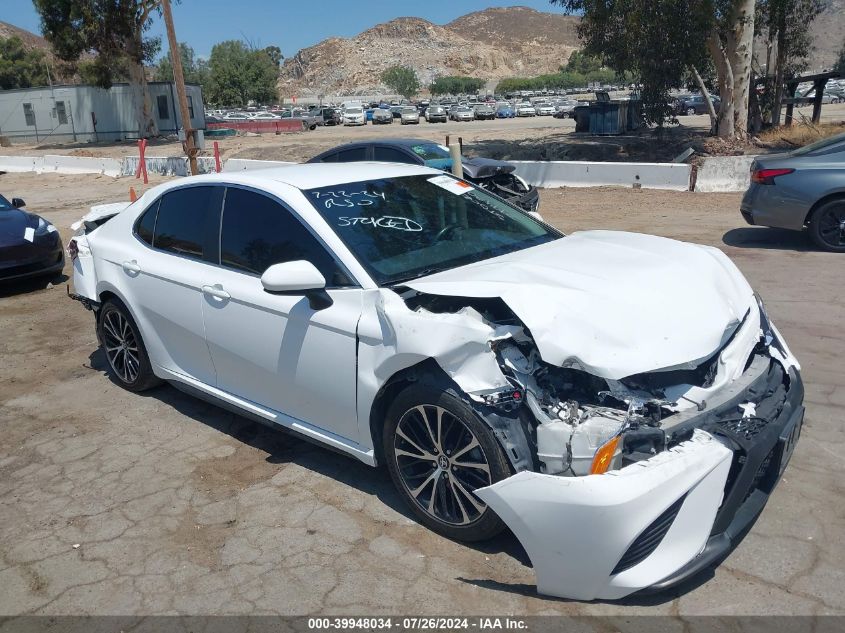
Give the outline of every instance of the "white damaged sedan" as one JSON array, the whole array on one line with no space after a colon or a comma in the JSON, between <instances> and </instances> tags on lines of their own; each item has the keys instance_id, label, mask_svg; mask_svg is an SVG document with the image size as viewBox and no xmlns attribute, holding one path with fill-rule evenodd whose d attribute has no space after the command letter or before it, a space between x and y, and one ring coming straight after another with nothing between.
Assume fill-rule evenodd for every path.
<instances>
[{"instance_id":1,"label":"white damaged sedan","mask_svg":"<svg viewBox=\"0 0 845 633\"><path fill-rule=\"evenodd\" d=\"M423 524L451 538L480 541L509 526L531 558L541 593L577 599L617 599L639 590L668 588L719 562L758 516L791 456L803 421L803 388L797 363L743 275L718 249L644 235L599 230L566 235L485 191L431 168L383 163L315 164L189 178L154 187L131 205L111 205L85 217L69 248L74 268L74 297L95 312L97 333L115 381L135 392L165 381L259 421L291 430L373 465L384 464L407 505Z\"/></svg>"}]
</instances>

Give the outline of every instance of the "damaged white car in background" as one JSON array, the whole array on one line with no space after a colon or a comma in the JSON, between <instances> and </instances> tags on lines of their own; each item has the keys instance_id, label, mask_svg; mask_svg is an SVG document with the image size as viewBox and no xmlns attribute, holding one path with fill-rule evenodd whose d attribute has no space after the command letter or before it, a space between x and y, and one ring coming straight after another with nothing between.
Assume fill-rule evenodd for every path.
<instances>
[{"instance_id":1,"label":"damaged white car in background","mask_svg":"<svg viewBox=\"0 0 845 633\"><path fill-rule=\"evenodd\" d=\"M114 380L132 391L151 387L162 380L260 421L284 427L373 464L385 464L399 492L422 523L452 538L480 541L509 526L532 559L540 593L578 599L616 599L642 589L657 590L672 586L721 561L760 513L790 457L801 428L803 391L798 364L740 271L717 249L644 235L602 231L565 235L487 192L431 168L357 162L346 165L319 164L192 178L151 188L136 203L97 210L80 227L69 248L74 264L74 297L95 311L97 332Z\"/></svg>"}]
</instances>

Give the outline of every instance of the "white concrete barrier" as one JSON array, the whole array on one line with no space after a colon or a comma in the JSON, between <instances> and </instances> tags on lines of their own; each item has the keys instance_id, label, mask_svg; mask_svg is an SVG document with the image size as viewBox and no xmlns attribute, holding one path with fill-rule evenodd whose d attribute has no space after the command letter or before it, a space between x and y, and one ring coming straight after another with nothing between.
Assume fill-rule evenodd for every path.
<instances>
[{"instance_id":1,"label":"white concrete barrier","mask_svg":"<svg viewBox=\"0 0 845 633\"><path fill-rule=\"evenodd\" d=\"M297 164L292 162L278 161L271 161L248 159L230 158L224 162L222 172L240 171L269 168Z\"/></svg>"},{"instance_id":2,"label":"white concrete barrier","mask_svg":"<svg viewBox=\"0 0 845 633\"><path fill-rule=\"evenodd\" d=\"M39 173L42 171L44 163L44 156L33 157L19 156L0 156L0 171L12 173L34 172Z\"/></svg>"},{"instance_id":3,"label":"white concrete barrier","mask_svg":"<svg viewBox=\"0 0 845 633\"><path fill-rule=\"evenodd\" d=\"M614 162L558 161L539 162L535 161L512 161L516 166L515 173L534 186L545 188L572 187L617 186L631 187L637 185L643 188L662 189L685 191L689 190L691 169L690 165L679 163L636 163Z\"/></svg>"},{"instance_id":4,"label":"white concrete barrier","mask_svg":"<svg viewBox=\"0 0 845 633\"><path fill-rule=\"evenodd\" d=\"M121 160L111 158L85 157L61 155L45 155L43 159L43 172L53 172L63 174L100 174L115 177L120 176L121 166Z\"/></svg>"},{"instance_id":5,"label":"white concrete barrier","mask_svg":"<svg viewBox=\"0 0 845 633\"><path fill-rule=\"evenodd\" d=\"M743 156L711 157L704 158L697 170L695 186L695 192L743 192L750 186L750 165L756 156L752 155Z\"/></svg>"},{"instance_id":6,"label":"white concrete barrier","mask_svg":"<svg viewBox=\"0 0 845 633\"><path fill-rule=\"evenodd\" d=\"M186 157L145 157L145 162L148 173L171 176L187 176L189 172L188 161ZM134 176L139 162L139 156L129 156L122 159L120 172L122 176ZM213 173L215 169L215 163L213 157L197 157L199 174Z\"/></svg>"}]
</instances>

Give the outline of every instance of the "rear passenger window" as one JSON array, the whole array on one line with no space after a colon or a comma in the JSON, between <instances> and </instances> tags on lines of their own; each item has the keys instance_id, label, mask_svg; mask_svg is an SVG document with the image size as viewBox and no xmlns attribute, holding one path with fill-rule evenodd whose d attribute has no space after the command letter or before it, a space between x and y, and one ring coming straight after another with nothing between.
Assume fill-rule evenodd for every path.
<instances>
[{"instance_id":1,"label":"rear passenger window","mask_svg":"<svg viewBox=\"0 0 845 633\"><path fill-rule=\"evenodd\" d=\"M153 247L185 256L203 258L203 246L206 241L207 232L211 224L219 215L223 187L199 186L173 190L162 197L155 224Z\"/></svg>"},{"instance_id":2,"label":"rear passenger window","mask_svg":"<svg viewBox=\"0 0 845 633\"><path fill-rule=\"evenodd\" d=\"M366 147L359 147L345 150L338 152L336 158L337 162L351 162L366 161Z\"/></svg>"},{"instance_id":3,"label":"rear passenger window","mask_svg":"<svg viewBox=\"0 0 845 633\"><path fill-rule=\"evenodd\" d=\"M329 252L291 212L273 199L259 193L230 187L227 191L221 226L221 265L257 275L261 275L271 265L290 261L305 260L310 262L323 274L328 287L349 286L352 282Z\"/></svg>"},{"instance_id":4,"label":"rear passenger window","mask_svg":"<svg viewBox=\"0 0 845 633\"><path fill-rule=\"evenodd\" d=\"M136 226L136 235L143 241L152 247L153 243L153 237L157 213L160 201L156 201L151 207L147 209L138 222Z\"/></svg>"},{"instance_id":5,"label":"rear passenger window","mask_svg":"<svg viewBox=\"0 0 845 633\"><path fill-rule=\"evenodd\" d=\"M414 160L404 152L390 147L380 147L378 146L374 148L374 160L377 161L413 164L417 164Z\"/></svg>"}]
</instances>

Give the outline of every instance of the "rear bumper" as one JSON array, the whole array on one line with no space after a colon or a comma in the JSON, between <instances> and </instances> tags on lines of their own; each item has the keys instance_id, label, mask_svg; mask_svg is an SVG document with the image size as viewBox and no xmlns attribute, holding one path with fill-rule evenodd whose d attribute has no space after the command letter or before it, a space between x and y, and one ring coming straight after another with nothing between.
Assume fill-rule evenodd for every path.
<instances>
[{"instance_id":1,"label":"rear bumper","mask_svg":"<svg viewBox=\"0 0 845 633\"><path fill-rule=\"evenodd\" d=\"M741 214L747 224L795 230L802 230L812 202L804 199L796 189L777 185L764 185L752 183L744 195L740 207Z\"/></svg>"}]
</instances>

